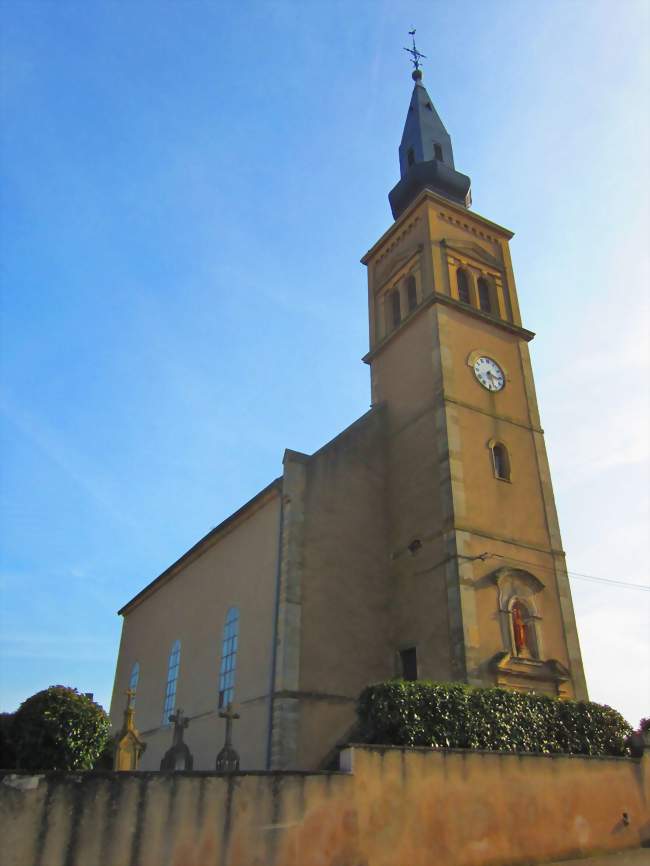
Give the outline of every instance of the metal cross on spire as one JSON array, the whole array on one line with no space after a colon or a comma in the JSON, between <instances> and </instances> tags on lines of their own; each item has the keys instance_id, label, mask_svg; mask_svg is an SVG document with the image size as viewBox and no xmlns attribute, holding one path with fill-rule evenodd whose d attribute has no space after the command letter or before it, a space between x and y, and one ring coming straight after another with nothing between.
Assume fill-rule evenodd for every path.
<instances>
[{"instance_id":1,"label":"metal cross on spire","mask_svg":"<svg viewBox=\"0 0 650 866\"><path fill-rule=\"evenodd\" d=\"M419 71L420 65L420 59L426 59L426 55L423 54L417 50L415 42L415 36L416 30L414 29L408 32L412 39L412 48L406 48L402 49L408 52L411 56L411 62L413 63L415 71Z\"/></svg>"}]
</instances>

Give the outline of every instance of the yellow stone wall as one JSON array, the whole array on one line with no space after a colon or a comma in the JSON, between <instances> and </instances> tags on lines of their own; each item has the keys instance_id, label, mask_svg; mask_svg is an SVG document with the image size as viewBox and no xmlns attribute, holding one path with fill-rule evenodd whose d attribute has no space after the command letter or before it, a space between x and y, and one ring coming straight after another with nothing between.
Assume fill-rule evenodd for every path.
<instances>
[{"instance_id":1,"label":"yellow stone wall","mask_svg":"<svg viewBox=\"0 0 650 866\"><path fill-rule=\"evenodd\" d=\"M559 686L519 679L518 686L586 699L587 693L527 344L534 335L522 327L508 246L509 231L426 190L366 255L370 320L370 351L365 359L370 364L373 402L385 405L388 434L389 488L389 537L394 645L417 645L420 677L445 680L462 679L478 685L495 684L494 657L512 649L493 573L506 566L530 572L544 587L534 598L539 654L570 672L569 681ZM496 360L506 375L506 386L496 394L488 391L477 382L471 364L482 353ZM409 274L417 277L418 307L410 311L402 301L402 320L396 328L389 317L391 292L399 291L403 300ZM496 479L489 446L496 441L507 446L511 467L510 481ZM478 310L477 280L480 276L488 280L493 307L490 315ZM469 276L470 306L459 301L455 271L461 266ZM422 544L416 556L409 555L408 544L416 537Z\"/></svg>"},{"instance_id":2,"label":"yellow stone wall","mask_svg":"<svg viewBox=\"0 0 650 866\"><path fill-rule=\"evenodd\" d=\"M349 750L341 757L349 772L321 774L279 773L238 774L229 778L212 774L185 773L5 775L0 786L0 831L5 866L275 866L433 866L513 866L650 845L650 756L637 760L360 747Z\"/></svg>"},{"instance_id":3,"label":"yellow stone wall","mask_svg":"<svg viewBox=\"0 0 650 866\"><path fill-rule=\"evenodd\" d=\"M292 452L285 454L283 543L276 697L274 701L274 752L273 769L320 769L339 739L347 740L356 716L356 698L368 683L394 675L394 669L388 630L389 617L387 575L386 453L383 411L377 409L368 413L310 457Z\"/></svg>"}]
</instances>

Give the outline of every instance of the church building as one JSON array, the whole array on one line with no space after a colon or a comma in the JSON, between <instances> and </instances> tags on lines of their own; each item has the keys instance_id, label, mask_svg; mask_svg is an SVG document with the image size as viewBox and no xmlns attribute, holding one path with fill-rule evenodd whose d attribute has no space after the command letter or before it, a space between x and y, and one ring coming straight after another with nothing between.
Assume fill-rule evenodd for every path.
<instances>
[{"instance_id":1,"label":"church building","mask_svg":"<svg viewBox=\"0 0 650 866\"><path fill-rule=\"evenodd\" d=\"M356 699L367 684L396 677L496 686L564 698L588 699L528 346L534 335L522 325L509 249L512 232L470 210L470 179L455 168L452 142L424 86L415 51L414 85L399 151L400 179L388 196L394 221L362 259L368 274L369 349L363 360L370 367L371 409L312 455L286 449L280 476L198 542L122 608L123 626L110 715L118 729L130 687L140 737L146 744L141 770L157 769L173 738L169 717L180 707L189 723L184 736L198 770L211 770L224 740L225 722L219 713L230 704L239 717L232 729L242 769L319 769L328 765L338 745L353 736Z\"/></svg>"}]
</instances>

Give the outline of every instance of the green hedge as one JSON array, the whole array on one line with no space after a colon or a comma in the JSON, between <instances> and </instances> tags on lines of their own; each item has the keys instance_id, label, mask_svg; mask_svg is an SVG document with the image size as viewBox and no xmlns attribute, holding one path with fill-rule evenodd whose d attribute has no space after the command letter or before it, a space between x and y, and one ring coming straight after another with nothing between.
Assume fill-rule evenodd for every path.
<instances>
[{"instance_id":1,"label":"green hedge","mask_svg":"<svg viewBox=\"0 0 650 866\"><path fill-rule=\"evenodd\" d=\"M618 712L607 706L589 702L563 701L539 695L514 692L496 688L475 688L459 683L393 680L368 686L361 694L358 704L359 728L362 741L374 744L478 749L517 752L560 753L621 756L629 753L626 741L632 729Z\"/></svg>"}]
</instances>

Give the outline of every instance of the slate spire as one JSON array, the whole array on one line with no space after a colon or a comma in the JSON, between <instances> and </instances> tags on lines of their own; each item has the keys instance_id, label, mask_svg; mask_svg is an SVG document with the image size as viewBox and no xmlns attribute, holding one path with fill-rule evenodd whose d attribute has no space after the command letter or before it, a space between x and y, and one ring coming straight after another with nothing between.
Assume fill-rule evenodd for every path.
<instances>
[{"instance_id":1,"label":"slate spire","mask_svg":"<svg viewBox=\"0 0 650 866\"><path fill-rule=\"evenodd\" d=\"M415 82L399 150L400 173L401 179L389 194L389 200L394 218L397 219L423 189L427 188L466 207L471 204L470 178L455 170L451 139L422 82L422 71L416 67L411 74Z\"/></svg>"}]
</instances>

